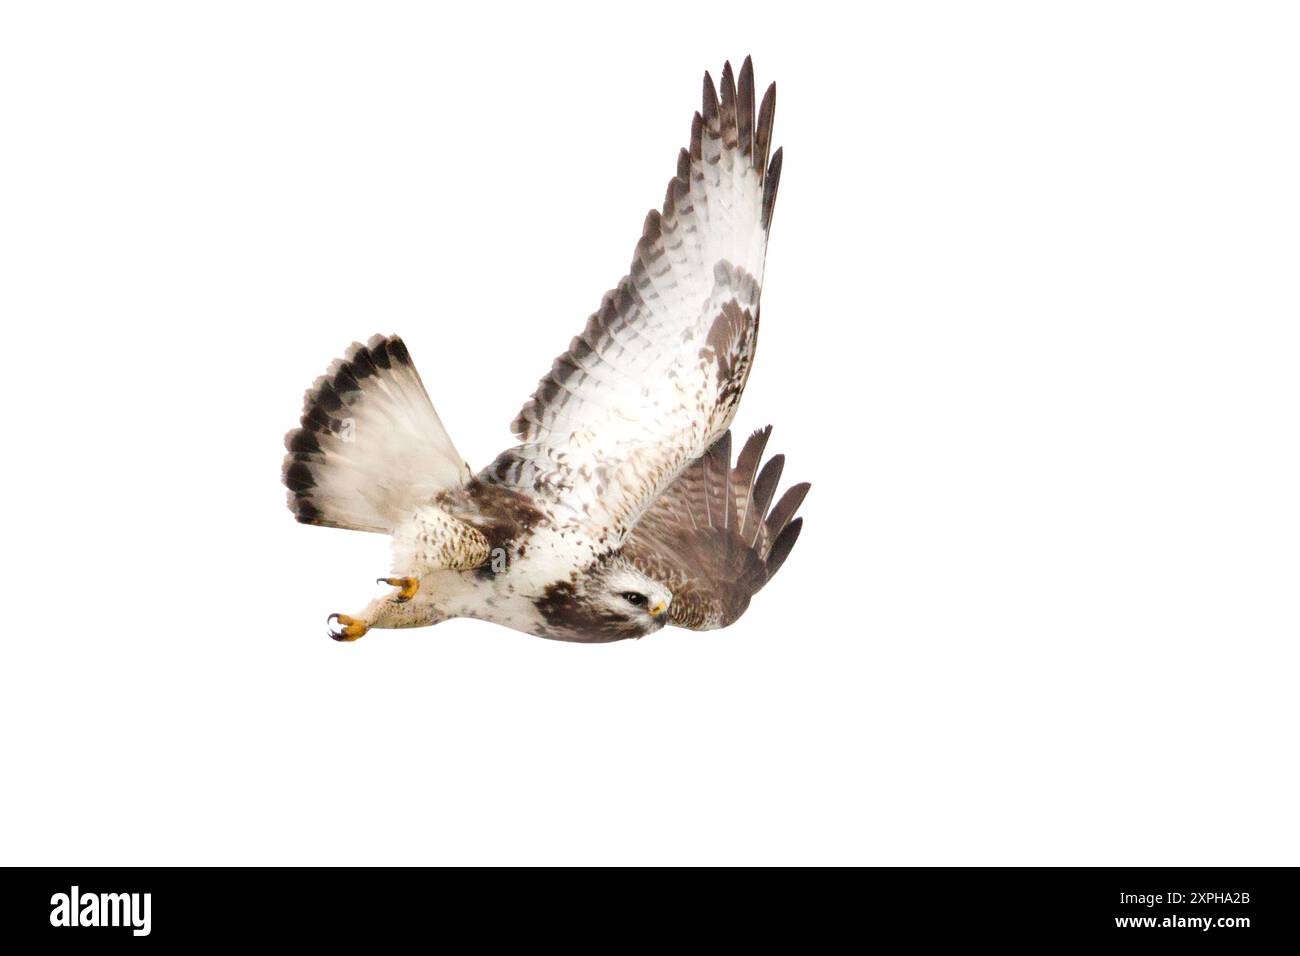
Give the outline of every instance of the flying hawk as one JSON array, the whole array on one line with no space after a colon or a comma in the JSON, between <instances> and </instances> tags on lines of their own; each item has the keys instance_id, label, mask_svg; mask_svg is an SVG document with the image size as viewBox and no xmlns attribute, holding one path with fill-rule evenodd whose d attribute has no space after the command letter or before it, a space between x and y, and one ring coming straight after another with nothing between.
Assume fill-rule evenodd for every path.
<instances>
[{"instance_id":1,"label":"flying hawk","mask_svg":"<svg viewBox=\"0 0 1300 956\"><path fill-rule=\"evenodd\" d=\"M718 88L706 72L702 103L660 211L649 212L629 270L542 380L511 426L519 442L476 475L456 451L400 338L381 335L353 348L308 390L300 427L287 434L283 476L290 508L302 523L392 534L395 571L379 581L395 589L354 615L330 614L332 638L353 641L371 629L425 626L456 617L480 618L553 640L600 642L645 636L668 624L697 629L721 628L735 621L789 555L803 523L795 514L810 485L795 484L772 506L784 459L775 455L760 469L771 426L750 435L733 466L729 429L753 363L766 247L781 168L781 149L769 157L776 88L772 84L756 108L752 64L747 57L737 77L727 63Z\"/></svg>"}]
</instances>

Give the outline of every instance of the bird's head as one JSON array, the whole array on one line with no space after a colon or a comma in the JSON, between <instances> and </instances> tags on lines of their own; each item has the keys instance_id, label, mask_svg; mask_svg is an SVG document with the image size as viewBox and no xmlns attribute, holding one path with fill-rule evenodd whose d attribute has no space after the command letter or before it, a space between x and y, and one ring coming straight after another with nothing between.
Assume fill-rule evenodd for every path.
<instances>
[{"instance_id":1,"label":"bird's head","mask_svg":"<svg viewBox=\"0 0 1300 956\"><path fill-rule=\"evenodd\" d=\"M662 628L667 621L672 595L667 587L643 573L624 557L615 553L599 559L572 581L548 588L547 595L538 605L554 633L572 640L607 641L646 636Z\"/></svg>"},{"instance_id":2,"label":"bird's head","mask_svg":"<svg viewBox=\"0 0 1300 956\"><path fill-rule=\"evenodd\" d=\"M583 589L589 600L613 620L624 619L648 634L664 626L673 595L668 588L644 574L625 558L616 554L601 560L588 576Z\"/></svg>"}]
</instances>

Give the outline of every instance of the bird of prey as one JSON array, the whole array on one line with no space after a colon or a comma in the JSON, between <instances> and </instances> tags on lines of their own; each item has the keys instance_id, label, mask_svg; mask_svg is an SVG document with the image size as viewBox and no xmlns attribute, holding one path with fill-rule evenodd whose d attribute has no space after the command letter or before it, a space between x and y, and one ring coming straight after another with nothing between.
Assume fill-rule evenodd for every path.
<instances>
[{"instance_id":1,"label":"bird of prey","mask_svg":"<svg viewBox=\"0 0 1300 956\"><path fill-rule=\"evenodd\" d=\"M784 461L778 454L760 468L771 426L752 433L732 464L730 427L754 360L766 247L782 163L781 149L770 155L776 85L756 104L751 60L736 75L728 62L718 85L705 73L702 110L694 114L689 149L682 149L661 210L649 212L629 270L543 378L512 424L517 443L476 474L455 451L401 338L381 335L354 346L307 391L300 427L287 434L283 476L290 508L302 523L390 534L394 542L393 572L378 581L393 589L358 613L329 615L331 637L354 641L372 628L418 627L457 617L480 618L541 637L578 642L605 642L645 636L668 624L694 629L722 628L735 621L788 557L803 523L795 514L810 485L795 484L772 506Z\"/></svg>"}]
</instances>

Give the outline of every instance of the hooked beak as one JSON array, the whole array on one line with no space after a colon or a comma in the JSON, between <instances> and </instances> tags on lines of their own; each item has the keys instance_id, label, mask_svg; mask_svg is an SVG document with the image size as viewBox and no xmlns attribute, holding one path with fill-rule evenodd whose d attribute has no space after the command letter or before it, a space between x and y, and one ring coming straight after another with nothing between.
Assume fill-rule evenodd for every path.
<instances>
[{"instance_id":1,"label":"hooked beak","mask_svg":"<svg viewBox=\"0 0 1300 956\"><path fill-rule=\"evenodd\" d=\"M666 605L664 602L660 602L654 607L649 612L652 617L658 619L666 614Z\"/></svg>"}]
</instances>

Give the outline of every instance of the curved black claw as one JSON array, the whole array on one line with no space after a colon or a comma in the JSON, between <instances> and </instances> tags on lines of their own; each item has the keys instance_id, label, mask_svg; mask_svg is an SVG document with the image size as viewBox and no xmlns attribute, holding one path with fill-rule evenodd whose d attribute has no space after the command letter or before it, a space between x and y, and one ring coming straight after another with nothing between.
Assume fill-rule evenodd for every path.
<instances>
[{"instance_id":1,"label":"curved black claw","mask_svg":"<svg viewBox=\"0 0 1300 956\"><path fill-rule=\"evenodd\" d=\"M327 623L336 622L341 626L337 629L331 627L328 631L328 635L335 641L346 642L354 641L365 635L369 629L369 625L362 621L344 614L334 613L327 618Z\"/></svg>"},{"instance_id":2,"label":"curved black claw","mask_svg":"<svg viewBox=\"0 0 1300 956\"><path fill-rule=\"evenodd\" d=\"M377 583L388 585L399 589L397 594L392 599L397 603L406 603L413 599L418 592L420 583L418 578L410 577L383 577L376 579Z\"/></svg>"}]
</instances>

